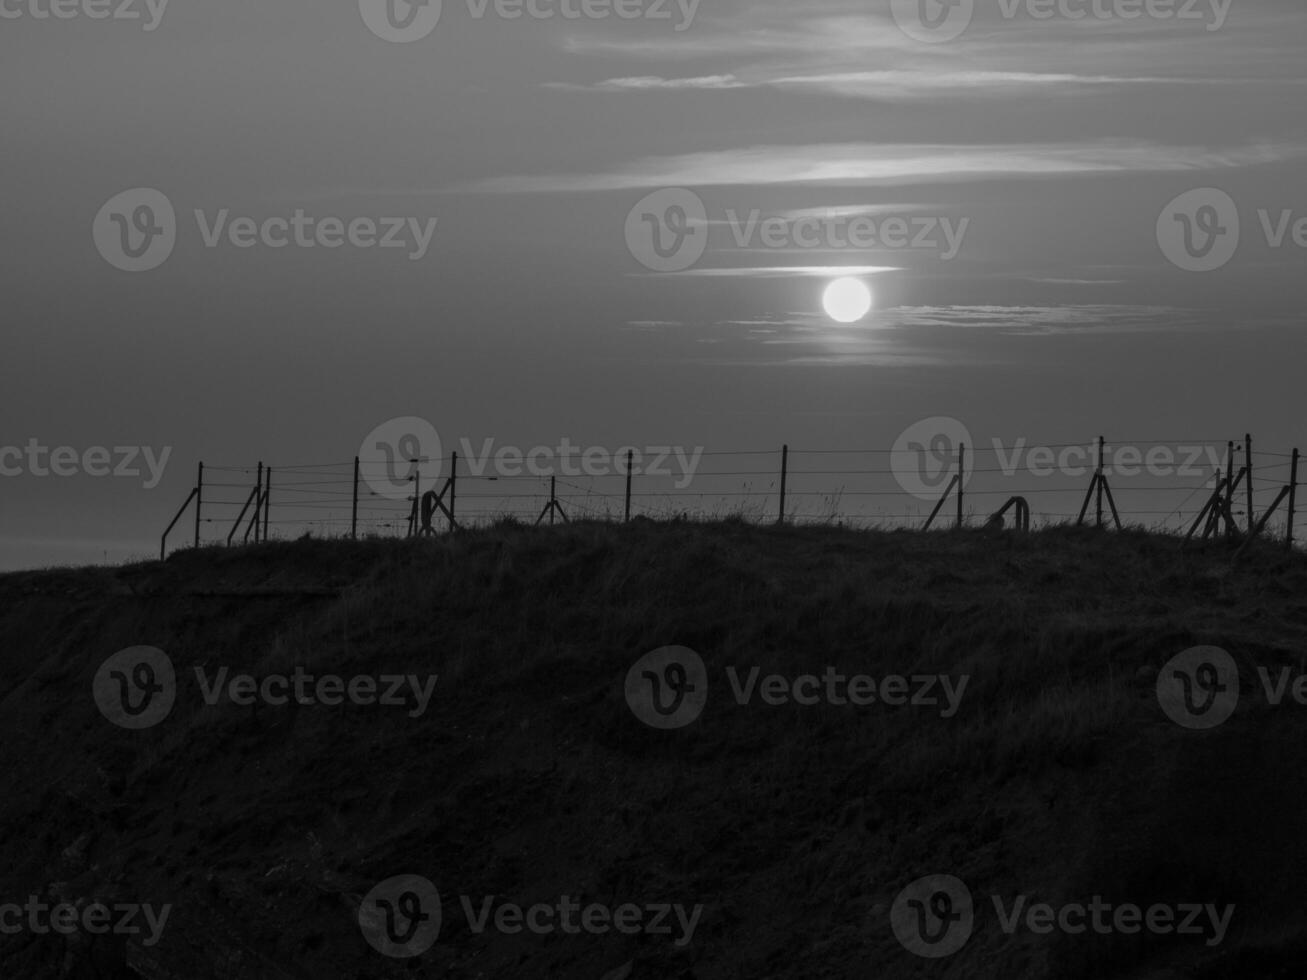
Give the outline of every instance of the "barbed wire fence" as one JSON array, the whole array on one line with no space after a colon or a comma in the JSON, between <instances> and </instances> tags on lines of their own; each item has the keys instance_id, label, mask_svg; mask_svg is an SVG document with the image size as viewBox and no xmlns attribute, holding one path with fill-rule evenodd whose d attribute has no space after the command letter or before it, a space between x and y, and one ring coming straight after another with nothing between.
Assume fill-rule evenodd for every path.
<instances>
[{"instance_id":1,"label":"barbed wire fence","mask_svg":"<svg viewBox=\"0 0 1307 980\"><path fill-rule=\"evenodd\" d=\"M547 472L518 472L530 462L459 458L459 454L401 460L403 474L391 463L365 460L283 465L198 465L195 485L162 536L159 557L166 555L168 538L189 509L192 513L191 544L238 544L294 537L410 537L488 525L507 520L538 524L590 520L621 522L637 519L742 519L758 523L833 523L856 527L1012 526L1027 528L1067 522L1188 532L1188 539L1279 537L1289 546L1303 539L1298 523L1299 452L1256 449L1247 435L1239 440L1154 440L978 447L959 445L941 449L778 449L704 451L680 455L681 472L645 466L630 451L609 456L599 465L552 465Z\"/></svg>"}]
</instances>

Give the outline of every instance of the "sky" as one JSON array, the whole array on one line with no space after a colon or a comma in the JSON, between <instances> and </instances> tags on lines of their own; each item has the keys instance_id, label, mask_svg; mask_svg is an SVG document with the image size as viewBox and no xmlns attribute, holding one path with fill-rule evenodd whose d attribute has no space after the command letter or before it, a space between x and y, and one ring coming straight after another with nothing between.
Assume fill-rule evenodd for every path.
<instances>
[{"instance_id":1,"label":"sky","mask_svg":"<svg viewBox=\"0 0 1307 980\"><path fill-rule=\"evenodd\" d=\"M274 466L273 535L298 534L310 516L339 531L349 462L420 418L440 437L435 457L466 447L630 447L704 453L682 496L641 497L655 512L721 506L715 494L732 486L770 514L781 445L792 450L791 504L903 517L928 514L959 440L979 451L972 513L982 517L1011 493L1085 486L1086 477L983 472L1016 446L1086 446L1102 434L1115 446L1221 447L1252 432L1258 452L1285 453L1303 442L1307 156L1302 0L804 0L625 0L254 2L247 0L0 0L3 352L0 362L0 569L148 557L196 482L199 462L210 468L204 540L224 540L259 460ZM577 513L622 506L620 474L563 470ZM849 272L868 286L875 304L857 323L839 324L822 305L828 283ZM893 447L939 447L935 479L914 495ZM1202 504L1206 473L1153 475L1160 485L1200 489L1156 505ZM1037 515L1077 509L1081 490L1031 496ZM1288 457L1259 455L1259 494L1271 494ZM466 484L462 507L496 507L510 473L480 497ZM511 505L534 513L549 492L534 470L529 494ZM407 506L369 479L367 504ZM28 449L65 453L60 476ZM427 464L428 484L447 476L449 462ZM189 514L169 547L190 538Z\"/></svg>"}]
</instances>

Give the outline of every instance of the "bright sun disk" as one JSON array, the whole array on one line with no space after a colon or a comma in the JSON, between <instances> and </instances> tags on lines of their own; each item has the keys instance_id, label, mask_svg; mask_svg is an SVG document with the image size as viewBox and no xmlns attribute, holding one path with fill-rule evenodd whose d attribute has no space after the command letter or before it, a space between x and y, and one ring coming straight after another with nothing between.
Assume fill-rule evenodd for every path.
<instances>
[{"instance_id":1,"label":"bright sun disk","mask_svg":"<svg viewBox=\"0 0 1307 980\"><path fill-rule=\"evenodd\" d=\"M828 316L839 323L853 323L862 319L872 309L872 296L870 290L862 280L852 277L844 277L832 281L827 287L823 295L823 307Z\"/></svg>"}]
</instances>

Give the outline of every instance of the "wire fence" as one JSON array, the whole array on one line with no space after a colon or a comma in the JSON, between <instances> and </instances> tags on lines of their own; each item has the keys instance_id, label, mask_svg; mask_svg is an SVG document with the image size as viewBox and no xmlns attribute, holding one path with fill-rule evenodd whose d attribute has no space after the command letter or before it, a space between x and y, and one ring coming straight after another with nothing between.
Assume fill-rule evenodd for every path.
<instances>
[{"instance_id":1,"label":"wire fence","mask_svg":"<svg viewBox=\"0 0 1307 980\"><path fill-rule=\"evenodd\" d=\"M1246 436L1238 440L1142 440L977 447L940 443L886 449L790 448L670 452L657 461L629 452L559 459L438 457L264 466L199 464L195 487L165 533L161 548L189 507L193 511L190 544L233 543L303 536L405 536L487 525L507 519L535 523L593 520L741 518L755 522L838 523L850 526L914 527L986 523L1014 497L1027 503L1032 527L1081 519L1174 531L1225 516L1239 530L1300 541L1302 515L1297 513L1298 452L1260 450Z\"/></svg>"}]
</instances>

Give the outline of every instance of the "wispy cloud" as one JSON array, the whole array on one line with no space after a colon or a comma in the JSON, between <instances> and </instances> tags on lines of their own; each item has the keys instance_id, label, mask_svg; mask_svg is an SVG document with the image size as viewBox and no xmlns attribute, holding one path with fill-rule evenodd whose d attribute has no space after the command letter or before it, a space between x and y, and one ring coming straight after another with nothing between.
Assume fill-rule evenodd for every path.
<instances>
[{"instance_id":1,"label":"wispy cloud","mask_svg":"<svg viewBox=\"0 0 1307 980\"><path fill-rule=\"evenodd\" d=\"M820 91L842 96L881 101L902 101L937 97L945 93L974 100L1004 96L1019 91L1023 96L1070 94L1089 86L1233 84L1235 80L1212 78L1190 78L1134 75L1127 76L1018 71L953 71L893 69L889 70L777 75L772 78L755 71L748 79L734 74L673 78L645 76L611 78L589 84L546 83L546 87L563 90L620 93L770 88L791 91Z\"/></svg>"},{"instance_id":2,"label":"wispy cloud","mask_svg":"<svg viewBox=\"0 0 1307 980\"><path fill-rule=\"evenodd\" d=\"M973 368L983 357L996 364L1016 356L1010 348L1006 354L983 353L976 343L959 343L959 332L990 332L1016 338L1039 338L1089 333L1162 332L1214 327L1210 318L1197 311L1159 305L1077 304L1062 306L901 306L874 311L865 321L852 325L836 325L818 311L777 314L769 317L690 323L631 322L625 328L634 331L657 330L686 342L685 357L743 365L758 364L865 366L941 366L965 364ZM710 346L712 354L696 352Z\"/></svg>"},{"instance_id":3,"label":"wispy cloud","mask_svg":"<svg viewBox=\"0 0 1307 980\"><path fill-rule=\"evenodd\" d=\"M732 75L714 75L688 78L665 78L657 76L641 76L609 79L591 84L581 84L550 82L543 87L563 90L632 92L656 90L691 90L745 88L751 87L750 83L745 82Z\"/></svg>"},{"instance_id":4,"label":"wispy cloud","mask_svg":"<svg viewBox=\"0 0 1307 980\"><path fill-rule=\"evenodd\" d=\"M1192 328L1201 322L1196 312L1165 306L1117 305L1112 304L1076 304L1059 306L977 306L903 307L885 312L893 327L908 329L938 327L992 330L1009 334L1048 335L1089 331L1154 331Z\"/></svg>"},{"instance_id":5,"label":"wispy cloud","mask_svg":"<svg viewBox=\"0 0 1307 980\"><path fill-rule=\"evenodd\" d=\"M677 272L659 273L651 272L629 273L633 276L654 277L742 278L771 278L857 276L901 271L899 267L885 266L841 265L837 266L782 266L760 267L706 268L689 269Z\"/></svg>"},{"instance_id":6,"label":"wispy cloud","mask_svg":"<svg viewBox=\"0 0 1307 980\"><path fill-rule=\"evenodd\" d=\"M1118 173L1196 172L1274 163L1303 156L1304 145L1269 144L1221 148L1151 144L1128 141L1100 141L1087 143L1040 143L979 145L834 143L793 146L761 146L659 157L646 157L608 173L514 175L487 179L471 184L470 190L499 193L608 191L672 186L836 184L850 186L884 186L1016 177L1044 177Z\"/></svg>"}]
</instances>

